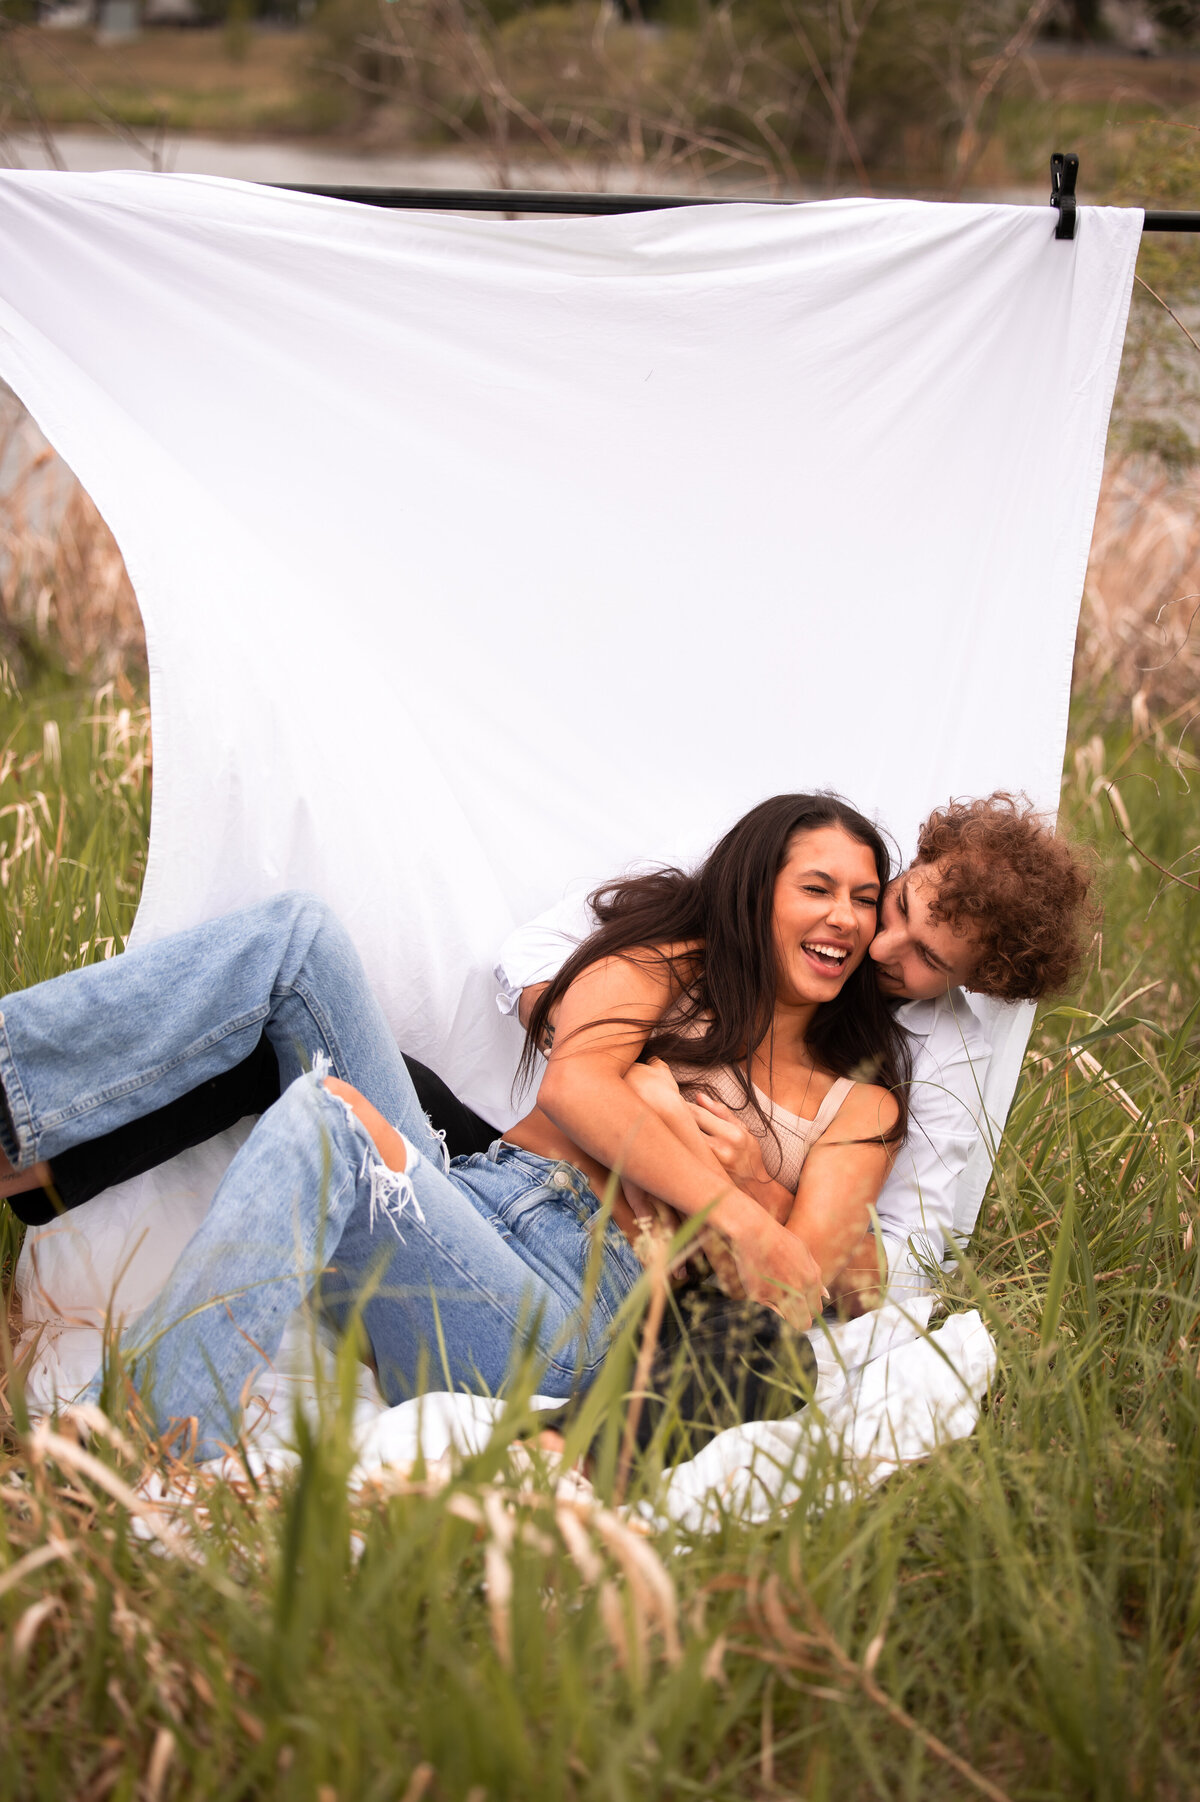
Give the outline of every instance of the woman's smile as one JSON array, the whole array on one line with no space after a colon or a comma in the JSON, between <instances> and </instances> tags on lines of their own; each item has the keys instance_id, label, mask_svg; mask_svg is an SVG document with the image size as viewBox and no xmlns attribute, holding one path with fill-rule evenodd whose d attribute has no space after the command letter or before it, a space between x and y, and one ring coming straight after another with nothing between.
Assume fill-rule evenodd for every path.
<instances>
[{"instance_id":1,"label":"woman's smile","mask_svg":"<svg viewBox=\"0 0 1200 1802\"><path fill-rule=\"evenodd\" d=\"M802 942L801 951L819 975L840 981L850 954L850 949L848 945L813 938Z\"/></svg>"},{"instance_id":2,"label":"woman's smile","mask_svg":"<svg viewBox=\"0 0 1200 1802\"><path fill-rule=\"evenodd\" d=\"M780 1000L796 1003L819 1003L833 998L860 963L876 930L880 883L873 852L838 826L824 826L795 834L775 884L773 921L780 976Z\"/></svg>"}]
</instances>

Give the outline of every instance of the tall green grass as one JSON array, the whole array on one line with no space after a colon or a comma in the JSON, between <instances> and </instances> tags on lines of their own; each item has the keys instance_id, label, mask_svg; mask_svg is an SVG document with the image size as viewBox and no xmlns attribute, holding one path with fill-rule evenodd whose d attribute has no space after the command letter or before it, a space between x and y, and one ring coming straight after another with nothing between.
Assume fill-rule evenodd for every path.
<instances>
[{"instance_id":1,"label":"tall green grass","mask_svg":"<svg viewBox=\"0 0 1200 1802\"><path fill-rule=\"evenodd\" d=\"M183 1546L139 1539L132 1488L157 1459L149 1444L93 1440L89 1467L71 1436L30 1438L11 1382L8 1448L0 1457L0 1797L385 1799L867 1797L1127 1798L1194 1795L1200 1743L1200 1284L1194 1131L1200 1087L1200 894L1200 772L1179 730L1117 724L1113 705L1079 700L1066 772L1065 819L1094 845L1104 893L1104 931L1082 1000L1041 1017L970 1261L948 1283L948 1305L981 1307L1000 1346L1001 1368L976 1435L867 1493L827 1506L836 1460L817 1459L798 1504L766 1525L637 1537L614 1511L616 1425L632 1347L612 1363L599 1403L614 1423L593 1501L556 1498L550 1470L505 1451L526 1422L519 1397L493 1447L457 1471L418 1470L352 1495L346 1406L303 1435L300 1468L281 1486L215 1485L178 1518ZM145 840L148 788L144 710L111 689L98 696L43 672L29 692L0 700L0 955L5 985L29 982L120 946L132 918ZM653 1460L634 1465L627 1499L653 1501L661 1475Z\"/></svg>"},{"instance_id":2,"label":"tall green grass","mask_svg":"<svg viewBox=\"0 0 1200 1802\"><path fill-rule=\"evenodd\" d=\"M150 743L148 702L126 683L110 682L97 692L44 664L20 690L8 665L0 661L0 992L24 987L122 949L133 921L144 869L150 806ZM19 1239L19 1229L8 1207L0 1205L0 1269L9 1270Z\"/></svg>"}]
</instances>

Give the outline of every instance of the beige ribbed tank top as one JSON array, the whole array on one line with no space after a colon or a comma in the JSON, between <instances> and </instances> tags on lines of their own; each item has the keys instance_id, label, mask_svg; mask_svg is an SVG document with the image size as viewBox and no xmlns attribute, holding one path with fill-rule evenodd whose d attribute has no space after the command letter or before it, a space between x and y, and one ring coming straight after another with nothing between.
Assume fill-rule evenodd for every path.
<instances>
[{"instance_id":1,"label":"beige ribbed tank top","mask_svg":"<svg viewBox=\"0 0 1200 1802\"><path fill-rule=\"evenodd\" d=\"M849 1078L836 1079L814 1117L801 1117L782 1108L754 1084L754 1091L766 1118L766 1122L747 1104L732 1068L723 1065L707 1069L676 1063L668 1066L681 1089L703 1089L726 1106L759 1143L768 1177L795 1191L809 1150L829 1126L856 1084Z\"/></svg>"}]
</instances>

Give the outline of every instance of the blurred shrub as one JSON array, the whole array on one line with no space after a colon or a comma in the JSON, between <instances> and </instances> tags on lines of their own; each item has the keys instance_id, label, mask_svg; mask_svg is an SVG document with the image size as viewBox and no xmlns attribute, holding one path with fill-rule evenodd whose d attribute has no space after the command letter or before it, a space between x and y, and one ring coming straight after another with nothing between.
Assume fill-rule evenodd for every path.
<instances>
[{"instance_id":1,"label":"blurred shrub","mask_svg":"<svg viewBox=\"0 0 1200 1802\"><path fill-rule=\"evenodd\" d=\"M320 62L328 77L357 93L364 114L422 123L425 135L464 142L490 161L503 184L512 154L533 149L563 159L616 157L664 175L684 165L696 177L737 169L777 187L816 177L832 187L851 174L857 188L869 187L867 168L962 182L980 151L1011 73L1053 0L827 0L663 0L649 24L633 0L625 18L609 0L580 0L578 5L533 6L522 0L323 0L316 16Z\"/></svg>"}]
</instances>

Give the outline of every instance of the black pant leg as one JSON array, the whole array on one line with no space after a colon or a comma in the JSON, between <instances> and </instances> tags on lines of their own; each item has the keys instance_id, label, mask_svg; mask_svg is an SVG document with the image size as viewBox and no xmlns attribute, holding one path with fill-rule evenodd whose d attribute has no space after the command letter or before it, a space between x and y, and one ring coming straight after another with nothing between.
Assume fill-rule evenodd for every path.
<instances>
[{"instance_id":1,"label":"black pant leg","mask_svg":"<svg viewBox=\"0 0 1200 1802\"><path fill-rule=\"evenodd\" d=\"M500 1131L466 1106L437 1074L418 1061L406 1055L404 1060L420 1105L437 1129L444 1131L447 1149L451 1156L485 1152L499 1135Z\"/></svg>"},{"instance_id":2,"label":"black pant leg","mask_svg":"<svg viewBox=\"0 0 1200 1802\"><path fill-rule=\"evenodd\" d=\"M680 1290L667 1313L652 1362L637 1426L637 1441L643 1452L661 1434L665 1463L694 1454L720 1431L748 1421L784 1419L805 1406L816 1376L816 1360L810 1341L769 1308L753 1302L729 1298L709 1285Z\"/></svg>"},{"instance_id":3,"label":"black pant leg","mask_svg":"<svg viewBox=\"0 0 1200 1802\"><path fill-rule=\"evenodd\" d=\"M41 1225L87 1201L113 1185L128 1180L213 1137L247 1116L261 1114L280 1097L279 1069L274 1051L265 1034L251 1055L236 1066L158 1110L111 1133L71 1148L53 1161L54 1191L38 1189L9 1198L14 1212L27 1225ZM450 1155L485 1150L497 1136L497 1130L465 1106L436 1074L417 1061L405 1059L422 1107L445 1133Z\"/></svg>"},{"instance_id":4,"label":"black pant leg","mask_svg":"<svg viewBox=\"0 0 1200 1802\"><path fill-rule=\"evenodd\" d=\"M272 1046L264 1034L254 1051L242 1062L163 1107L108 1134L73 1147L53 1160L54 1191L36 1190L9 1198L14 1212L28 1225L43 1225L60 1212L76 1208L114 1184L125 1181L222 1132L246 1116L263 1113L280 1095L278 1064Z\"/></svg>"},{"instance_id":5,"label":"black pant leg","mask_svg":"<svg viewBox=\"0 0 1200 1802\"><path fill-rule=\"evenodd\" d=\"M663 1321L637 1419L636 1442L644 1453L658 1440L665 1466L690 1458L720 1432L748 1421L785 1419L805 1407L816 1378L816 1359L809 1339L763 1305L727 1297L713 1286L702 1285L674 1291ZM539 1418L548 1427L565 1430L584 1398L579 1397ZM599 1452L598 1434L591 1451Z\"/></svg>"}]
</instances>

